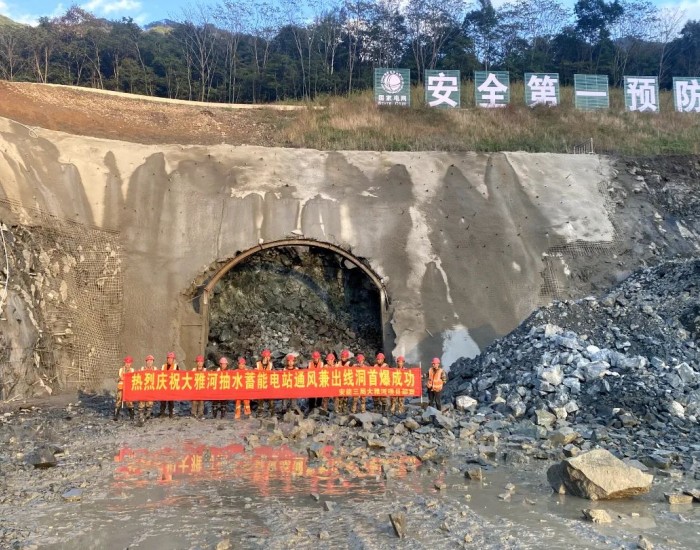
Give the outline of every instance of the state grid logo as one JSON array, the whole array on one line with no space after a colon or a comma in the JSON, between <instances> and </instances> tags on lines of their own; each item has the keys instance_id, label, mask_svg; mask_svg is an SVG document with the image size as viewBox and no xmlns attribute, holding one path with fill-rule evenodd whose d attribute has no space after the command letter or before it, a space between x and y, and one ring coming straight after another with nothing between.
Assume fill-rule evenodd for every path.
<instances>
[{"instance_id":1,"label":"state grid logo","mask_svg":"<svg viewBox=\"0 0 700 550\"><path fill-rule=\"evenodd\" d=\"M404 85L404 78L399 72L391 70L384 73L381 79L381 87L386 93L395 94L402 90Z\"/></svg>"}]
</instances>

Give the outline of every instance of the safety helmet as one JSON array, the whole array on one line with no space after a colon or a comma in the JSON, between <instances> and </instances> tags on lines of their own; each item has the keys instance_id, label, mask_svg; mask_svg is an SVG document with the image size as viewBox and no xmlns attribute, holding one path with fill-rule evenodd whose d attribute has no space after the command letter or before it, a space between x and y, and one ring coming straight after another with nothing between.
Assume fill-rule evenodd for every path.
<instances>
[{"instance_id":1,"label":"safety helmet","mask_svg":"<svg viewBox=\"0 0 700 550\"><path fill-rule=\"evenodd\" d=\"M289 363L289 361L293 361L297 358L292 354L289 354L286 357L286 359Z\"/></svg>"},{"instance_id":2,"label":"safety helmet","mask_svg":"<svg viewBox=\"0 0 700 550\"><path fill-rule=\"evenodd\" d=\"M362 354L358 354L356 357L357 362L361 362L365 360L365 356Z\"/></svg>"},{"instance_id":3,"label":"safety helmet","mask_svg":"<svg viewBox=\"0 0 700 550\"><path fill-rule=\"evenodd\" d=\"M205 360L203 355L198 355L195 359L196 362L204 362L204 360Z\"/></svg>"},{"instance_id":4,"label":"safety helmet","mask_svg":"<svg viewBox=\"0 0 700 550\"><path fill-rule=\"evenodd\" d=\"M440 359L436 357L432 359L432 364L438 364L440 363Z\"/></svg>"},{"instance_id":5,"label":"safety helmet","mask_svg":"<svg viewBox=\"0 0 700 550\"><path fill-rule=\"evenodd\" d=\"M312 354L312 358L315 359L320 359L321 357L321 356L320 352L316 351L315 350Z\"/></svg>"},{"instance_id":6,"label":"safety helmet","mask_svg":"<svg viewBox=\"0 0 700 550\"><path fill-rule=\"evenodd\" d=\"M219 364L224 364L228 365L228 359L225 357L221 357L219 361Z\"/></svg>"},{"instance_id":7,"label":"safety helmet","mask_svg":"<svg viewBox=\"0 0 700 550\"><path fill-rule=\"evenodd\" d=\"M349 350L345 349L341 351L340 358L343 359L347 359L350 357L350 353Z\"/></svg>"},{"instance_id":8,"label":"safety helmet","mask_svg":"<svg viewBox=\"0 0 700 550\"><path fill-rule=\"evenodd\" d=\"M130 356L126 356L124 360L125 365L126 364L130 364L133 363L133 358Z\"/></svg>"},{"instance_id":9,"label":"safety helmet","mask_svg":"<svg viewBox=\"0 0 700 550\"><path fill-rule=\"evenodd\" d=\"M155 360L154 356L152 355L147 355L145 359L145 361L151 361Z\"/></svg>"},{"instance_id":10,"label":"safety helmet","mask_svg":"<svg viewBox=\"0 0 700 550\"><path fill-rule=\"evenodd\" d=\"M405 360L404 356L400 356L397 358L397 362L405 362Z\"/></svg>"},{"instance_id":11,"label":"safety helmet","mask_svg":"<svg viewBox=\"0 0 700 550\"><path fill-rule=\"evenodd\" d=\"M326 357L327 362L328 361L337 359L333 353L329 353Z\"/></svg>"},{"instance_id":12,"label":"safety helmet","mask_svg":"<svg viewBox=\"0 0 700 550\"><path fill-rule=\"evenodd\" d=\"M381 352L379 352L378 354L377 352L376 359L379 360L383 360L385 359L385 355Z\"/></svg>"},{"instance_id":13,"label":"safety helmet","mask_svg":"<svg viewBox=\"0 0 700 550\"><path fill-rule=\"evenodd\" d=\"M169 359L175 359L176 357L175 353L173 352L168 352L166 358Z\"/></svg>"},{"instance_id":14,"label":"safety helmet","mask_svg":"<svg viewBox=\"0 0 700 550\"><path fill-rule=\"evenodd\" d=\"M240 365L242 364L246 364L246 359L242 357L241 356L238 360L238 364Z\"/></svg>"},{"instance_id":15,"label":"safety helmet","mask_svg":"<svg viewBox=\"0 0 700 550\"><path fill-rule=\"evenodd\" d=\"M271 357L271 351L268 349L266 349L262 351L261 355L263 358L267 358Z\"/></svg>"}]
</instances>

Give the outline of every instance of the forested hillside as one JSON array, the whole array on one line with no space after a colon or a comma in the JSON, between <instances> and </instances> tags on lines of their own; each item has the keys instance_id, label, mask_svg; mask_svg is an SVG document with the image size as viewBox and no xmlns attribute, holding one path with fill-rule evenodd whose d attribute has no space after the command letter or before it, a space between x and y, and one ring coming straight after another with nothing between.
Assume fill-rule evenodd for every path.
<instances>
[{"instance_id":1,"label":"forested hillside","mask_svg":"<svg viewBox=\"0 0 700 550\"><path fill-rule=\"evenodd\" d=\"M76 5L60 17L41 19L37 27L26 27L0 17L0 77L7 80L76 85L173 98L221 102L262 102L313 98L320 94L342 94L371 87L374 66L411 68L414 81L420 80L425 69L459 69L467 79L475 69L510 70L512 80L521 79L524 71L559 72L564 85L572 83L574 73L608 74L612 85L620 85L624 75L659 75L661 87L670 89L672 76L698 76L700 72L700 21L685 21L682 12L658 8L648 0L578 0L572 11L556 0L515 0L497 8L488 0L471 4L458 0L386 0L368 1L338 0L295 0L280 2L225 0L217 3L199 1L174 20L159 21L143 28L128 18L116 22L98 18Z\"/></svg>"}]
</instances>

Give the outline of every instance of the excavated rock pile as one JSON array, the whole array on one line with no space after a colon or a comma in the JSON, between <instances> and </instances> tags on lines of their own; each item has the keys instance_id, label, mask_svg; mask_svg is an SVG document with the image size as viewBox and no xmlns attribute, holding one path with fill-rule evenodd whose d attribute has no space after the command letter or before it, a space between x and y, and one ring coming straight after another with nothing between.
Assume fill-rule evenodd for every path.
<instances>
[{"instance_id":1,"label":"excavated rock pile","mask_svg":"<svg viewBox=\"0 0 700 550\"><path fill-rule=\"evenodd\" d=\"M620 454L643 457L647 463L656 467L668 467L675 461L682 461L687 469L694 469L700 458L700 354L697 347L700 334L700 260L670 262L637 272L601 299L590 297L578 301L556 302L535 312L511 334L495 342L475 359L461 359L451 366L451 379L444 392L450 397L467 395L477 400L480 417L499 420L499 428L511 434L527 434L563 448L569 456L597 445L618 450Z\"/></svg>"}]
</instances>

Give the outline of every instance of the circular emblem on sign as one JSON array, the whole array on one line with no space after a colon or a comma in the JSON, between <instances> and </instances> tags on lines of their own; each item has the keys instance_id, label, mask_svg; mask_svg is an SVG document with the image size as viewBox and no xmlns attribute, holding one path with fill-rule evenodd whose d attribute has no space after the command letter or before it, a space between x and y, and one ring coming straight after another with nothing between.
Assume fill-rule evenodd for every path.
<instances>
[{"instance_id":1,"label":"circular emblem on sign","mask_svg":"<svg viewBox=\"0 0 700 550\"><path fill-rule=\"evenodd\" d=\"M403 76L399 72L391 70L384 73L381 80L381 85L383 90L387 93L394 94L398 92L403 88L404 82Z\"/></svg>"}]
</instances>

